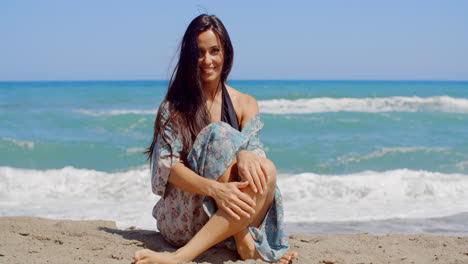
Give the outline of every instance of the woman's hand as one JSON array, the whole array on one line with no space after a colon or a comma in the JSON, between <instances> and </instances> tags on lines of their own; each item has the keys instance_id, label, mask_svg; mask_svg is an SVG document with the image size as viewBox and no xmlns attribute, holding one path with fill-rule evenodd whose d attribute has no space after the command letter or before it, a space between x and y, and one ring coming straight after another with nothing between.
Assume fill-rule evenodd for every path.
<instances>
[{"instance_id":1,"label":"woman's hand","mask_svg":"<svg viewBox=\"0 0 468 264\"><path fill-rule=\"evenodd\" d=\"M268 176L264 167L261 161L261 158L256 155L252 152L247 150L241 150L237 155L237 161L238 171L240 178L244 181L248 181L251 188L253 192L257 193L259 190L263 195L263 191L267 189L267 184Z\"/></svg>"},{"instance_id":2,"label":"woman's hand","mask_svg":"<svg viewBox=\"0 0 468 264\"><path fill-rule=\"evenodd\" d=\"M256 212L252 207L255 206L255 202L246 194L241 191L241 189L245 188L250 184L247 182L229 182L225 183L217 183L216 187L214 190L212 197L215 201L218 207L222 209L232 217L238 220L242 217L249 217Z\"/></svg>"}]
</instances>

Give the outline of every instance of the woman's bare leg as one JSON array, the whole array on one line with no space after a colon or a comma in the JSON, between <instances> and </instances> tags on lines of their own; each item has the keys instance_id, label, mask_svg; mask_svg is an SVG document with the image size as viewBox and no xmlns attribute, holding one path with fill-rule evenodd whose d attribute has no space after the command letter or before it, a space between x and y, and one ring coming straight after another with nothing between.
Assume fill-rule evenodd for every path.
<instances>
[{"instance_id":1,"label":"woman's bare leg","mask_svg":"<svg viewBox=\"0 0 468 264\"><path fill-rule=\"evenodd\" d=\"M271 202L267 206L263 206L262 211L258 214L264 217L258 217L255 219L246 227L240 232L234 235L235 240L238 253L243 260L250 259L263 259L256 249L254 240L248 229L249 226L257 227L261 225L268 210L270 208ZM268 185L268 189L272 190L273 196L270 201L272 201L274 197L274 193L276 188L276 168L270 160L265 158L266 159L262 159L263 167L267 168L267 173L269 176L274 177L274 182L273 186ZM287 264L291 260L296 258L298 252L291 251L287 251L278 262ZM230 179L230 181L236 181L237 177L233 179Z\"/></svg>"},{"instance_id":2,"label":"woman's bare leg","mask_svg":"<svg viewBox=\"0 0 468 264\"><path fill-rule=\"evenodd\" d=\"M241 220L235 220L222 210L218 210L195 236L184 246L172 253L159 253L148 250L144 250L138 251L135 255L136 263L141 264L152 263L156 262L161 264L168 263L178 263L190 261L206 250L229 237L234 235L239 253L242 258L260 258L256 251L253 239L246 229L250 224L257 226L262 222L273 200L275 191L276 181L276 174L268 176L267 189L263 194L255 193L249 188L241 190L247 194L257 203L254 207L255 213L249 218L241 218ZM237 180L237 162L234 160L230 167L224 172L219 181L223 181L227 179L230 181Z\"/></svg>"}]
</instances>

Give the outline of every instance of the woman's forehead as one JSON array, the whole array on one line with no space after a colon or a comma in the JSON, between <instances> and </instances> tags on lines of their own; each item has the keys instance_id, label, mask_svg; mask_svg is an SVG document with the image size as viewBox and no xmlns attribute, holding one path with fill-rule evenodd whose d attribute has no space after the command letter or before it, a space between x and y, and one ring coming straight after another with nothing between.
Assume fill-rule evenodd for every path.
<instances>
[{"instance_id":1,"label":"woman's forehead","mask_svg":"<svg viewBox=\"0 0 468 264\"><path fill-rule=\"evenodd\" d=\"M199 34L197 39L199 48L210 48L216 46L220 47L221 45L221 43L219 37L214 31L210 29Z\"/></svg>"}]
</instances>

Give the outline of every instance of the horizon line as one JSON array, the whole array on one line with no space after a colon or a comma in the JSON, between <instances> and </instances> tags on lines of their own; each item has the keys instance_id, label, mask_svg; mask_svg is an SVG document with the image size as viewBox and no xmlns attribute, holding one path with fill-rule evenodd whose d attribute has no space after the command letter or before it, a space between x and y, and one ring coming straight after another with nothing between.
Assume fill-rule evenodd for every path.
<instances>
[{"instance_id":1,"label":"horizon line","mask_svg":"<svg viewBox=\"0 0 468 264\"><path fill-rule=\"evenodd\" d=\"M232 81L374 81L399 82L403 81L426 82L468 82L468 79L245 79L228 79L227 82ZM146 81L150 82L152 81L161 82L169 82L169 79L61 79L48 79L40 80L0 80L0 83L15 82L126 82L124 81L131 82Z\"/></svg>"}]
</instances>

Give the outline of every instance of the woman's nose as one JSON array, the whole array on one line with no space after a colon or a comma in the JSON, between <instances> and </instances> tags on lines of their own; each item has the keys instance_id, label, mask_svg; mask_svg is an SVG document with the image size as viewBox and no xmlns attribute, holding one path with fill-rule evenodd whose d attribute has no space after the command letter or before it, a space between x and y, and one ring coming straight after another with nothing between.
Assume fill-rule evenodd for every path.
<instances>
[{"instance_id":1,"label":"woman's nose","mask_svg":"<svg viewBox=\"0 0 468 264\"><path fill-rule=\"evenodd\" d=\"M211 64L211 60L212 62L210 55L207 53L205 53L203 57L203 63L207 65Z\"/></svg>"}]
</instances>

